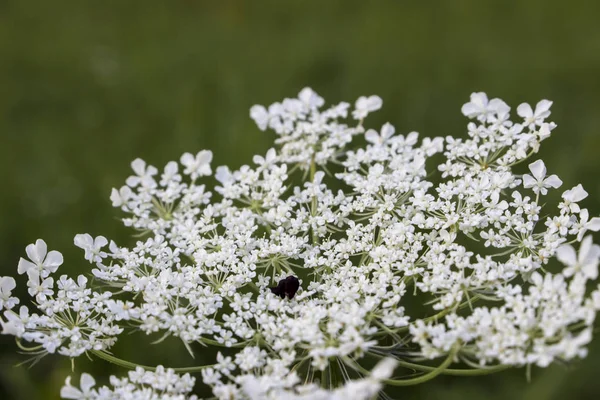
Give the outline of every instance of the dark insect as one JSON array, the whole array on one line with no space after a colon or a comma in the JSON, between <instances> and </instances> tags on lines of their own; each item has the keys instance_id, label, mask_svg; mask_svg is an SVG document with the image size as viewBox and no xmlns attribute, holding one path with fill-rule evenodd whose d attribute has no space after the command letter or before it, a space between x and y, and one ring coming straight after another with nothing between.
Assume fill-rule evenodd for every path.
<instances>
[{"instance_id":1,"label":"dark insect","mask_svg":"<svg viewBox=\"0 0 600 400\"><path fill-rule=\"evenodd\" d=\"M283 299L287 296L291 300L295 295L300 285L298 278L294 276L289 276L284 279L280 280L277 286L270 288L271 292Z\"/></svg>"}]
</instances>

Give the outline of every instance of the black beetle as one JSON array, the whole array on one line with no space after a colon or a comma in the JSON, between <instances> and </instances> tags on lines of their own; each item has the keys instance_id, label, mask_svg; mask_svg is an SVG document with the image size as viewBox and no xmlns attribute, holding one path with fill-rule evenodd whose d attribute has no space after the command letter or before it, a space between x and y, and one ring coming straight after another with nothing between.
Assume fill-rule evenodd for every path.
<instances>
[{"instance_id":1,"label":"black beetle","mask_svg":"<svg viewBox=\"0 0 600 400\"><path fill-rule=\"evenodd\" d=\"M289 276L284 279L280 280L277 286L270 288L271 292L276 295L283 299L287 296L291 300L295 295L300 285L298 278L294 276Z\"/></svg>"}]
</instances>

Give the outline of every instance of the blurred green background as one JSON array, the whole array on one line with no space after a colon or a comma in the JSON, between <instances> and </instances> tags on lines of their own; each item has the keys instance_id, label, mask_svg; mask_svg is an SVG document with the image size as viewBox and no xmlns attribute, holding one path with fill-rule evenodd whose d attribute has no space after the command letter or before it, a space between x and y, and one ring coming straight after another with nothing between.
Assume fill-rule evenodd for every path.
<instances>
[{"instance_id":1,"label":"blurred green background","mask_svg":"<svg viewBox=\"0 0 600 400\"><path fill-rule=\"evenodd\" d=\"M238 167L269 148L273 136L259 131L248 117L248 108L256 103L265 104L293 95L308 84L330 102L351 101L364 94L379 94L384 100L384 109L370 117L369 126L378 127L385 121L391 121L400 133L416 130L427 136L464 135L466 122L459 109L473 91L486 91L491 97L501 97L514 108L522 101L534 103L543 98L555 100L552 117L559 127L540 152L552 172L560 175L568 188L582 182L591 195L584 206L600 212L600 154L600 2L584 1L287 1L64 1L0 0L0 209L0 275L13 275L26 245L41 237L66 256L63 270L72 274L89 272L80 250L71 245L75 233L102 234L125 244L133 241L121 226L108 198L111 187L120 186L129 173L129 162L139 156L158 167L188 151L213 150L216 163ZM591 346L589 357L578 364L534 370L532 383L527 382L522 369L484 378L441 378L420 387L389 391L394 399L563 399L596 399L600 397L600 339ZM30 369L13 366L25 360L9 337L0 337L0 399L55 399L70 369L69 361L52 355ZM178 342L152 347L132 336L116 348L119 355L137 362L181 366L194 364ZM77 373L88 370L107 382L107 376L119 371L101 360L76 362ZM212 356L199 353L196 363Z\"/></svg>"}]
</instances>

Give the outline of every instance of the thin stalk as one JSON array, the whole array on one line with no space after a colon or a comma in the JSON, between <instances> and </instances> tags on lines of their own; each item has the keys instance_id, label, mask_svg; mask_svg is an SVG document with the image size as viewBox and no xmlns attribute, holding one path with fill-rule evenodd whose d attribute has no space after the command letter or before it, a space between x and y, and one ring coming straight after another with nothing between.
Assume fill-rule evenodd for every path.
<instances>
[{"instance_id":1,"label":"thin stalk","mask_svg":"<svg viewBox=\"0 0 600 400\"><path fill-rule=\"evenodd\" d=\"M141 365L118 358L112 355L102 351L93 350L92 353L97 356L97 357L114 364L125 368L133 370L139 367L149 371L156 371L156 367ZM202 366L188 367L172 368L168 368L177 373L189 373L198 372L206 368L212 367L215 365L206 365Z\"/></svg>"},{"instance_id":2,"label":"thin stalk","mask_svg":"<svg viewBox=\"0 0 600 400\"><path fill-rule=\"evenodd\" d=\"M314 182L314 178L316 173L316 166L315 155L313 154L311 158L310 167L310 174L309 178L311 183ZM311 215L313 218L316 214L317 210L317 199L315 195L311 200ZM313 227L311 237L313 245L317 244L317 235L314 228Z\"/></svg>"},{"instance_id":3,"label":"thin stalk","mask_svg":"<svg viewBox=\"0 0 600 400\"><path fill-rule=\"evenodd\" d=\"M447 368L441 374L455 376L482 376L503 371L510 368L510 366L504 365L498 365L491 367L482 367L474 369L453 369ZM392 355L385 355L378 352L370 352L368 353L381 358L392 356L395 359L400 367L425 372L430 372L436 370L436 367L427 366L402 360Z\"/></svg>"},{"instance_id":4,"label":"thin stalk","mask_svg":"<svg viewBox=\"0 0 600 400\"><path fill-rule=\"evenodd\" d=\"M422 376L410 379L402 380L396 380L390 379L382 381L387 385L396 386L409 386L424 383L435 378L439 375L443 373L452 363L457 353L458 353L459 347L455 345L450 352L448 356L444 362L439 366L433 370Z\"/></svg>"},{"instance_id":5,"label":"thin stalk","mask_svg":"<svg viewBox=\"0 0 600 400\"><path fill-rule=\"evenodd\" d=\"M424 383L433 379L444 372L453 361L459 349L459 346L454 346L442 364L425 374L415 378L400 380L388 379L382 380L382 383L392 386L410 386ZM346 363L353 368L362 372L362 373L369 374L370 372L355 362L351 362L349 359L345 359Z\"/></svg>"}]
</instances>

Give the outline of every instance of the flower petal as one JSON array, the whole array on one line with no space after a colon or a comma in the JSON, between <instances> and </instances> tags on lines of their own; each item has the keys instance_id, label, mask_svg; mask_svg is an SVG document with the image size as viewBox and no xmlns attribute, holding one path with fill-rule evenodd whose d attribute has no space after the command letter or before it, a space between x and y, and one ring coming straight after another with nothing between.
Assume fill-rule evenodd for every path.
<instances>
[{"instance_id":1,"label":"flower petal","mask_svg":"<svg viewBox=\"0 0 600 400\"><path fill-rule=\"evenodd\" d=\"M517 110L517 114L523 118L525 119L530 118L533 116L533 111L531 107L528 103L523 103L518 106Z\"/></svg>"},{"instance_id":2,"label":"flower petal","mask_svg":"<svg viewBox=\"0 0 600 400\"><path fill-rule=\"evenodd\" d=\"M475 106L479 107L480 111L488 105L488 98L486 93L484 92L475 92L470 95L471 104L472 102Z\"/></svg>"},{"instance_id":3,"label":"flower petal","mask_svg":"<svg viewBox=\"0 0 600 400\"><path fill-rule=\"evenodd\" d=\"M63 257L61 253L53 250L49 252L44 262L44 266L47 267L53 267L58 268L63 262Z\"/></svg>"},{"instance_id":4,"label":"flower petal","mask_svg":"<svg viewBox=\"0 0 600 400\"><path fill-rule=\"evenodd\" d=\"M180 161L182 165L187 166L193 163L195 160L194 156L190 153L186 152L181 156Z\"/></svg>"},{"instance_id":5,"label":"flower petal","mask_svg":"<svg viewBox=\"0 0 600 400\"><path fill-rule=\"evenodd\" d=\"M561 179L556 175L551 175L551 176L547 178L544 182L545 185L550 186L554 188L559 188L563 183Z\"/></svg>"},{"instance_id":6,"label":"flower petal","mask_svg":"<svg viewBox=\"0 0 600 400\"><path fill-rule=\"evenodd\" d=\"M38 239L35 244L31 244L26 247L26 252L31 261L32 261L36 264L41 264L46 256L47 250L47 246L44 240Z\"/></svg>"},{"instance_id":7,"label":"flower petal","mask_svg":"<svg viewBox=\"0 0 600 400\"><path fill-rule=\"evenodd\" d=\"M385 140L389 138L394 135L395 131L395 130L394 126L389 123L385 123L382 127L381 132L381 137Z\"/></svg>"},{"instance_id":8,"label":"flower petal","mask_svg":"<svg viewBox=\"0 0 600 400\"><path fill-rule=\"evenodd\" d=\"M66 399L71 399L73 400L82 399L84 395L80 390L71 385L71 377L67 377L65 384L66 385L61 388L60 394L61 398Z\"/></svg>"},{"instance_id":9,"label":"flower petal","mask_svg":"<svg viewBox=\"0 0 600 400\"><path fill-rule=\"evenodd\" d=\"M365 134L365 138L367 142L374 144L379 144L380 135L373 129L369 129Z\"/></svg>"},{"instance_id":10,"label":"flower petal","mask_svg":"<svg viewBox=\"0 0 600 400\"><path fill-rule=\"evenodd\" d=\"M572 189L564 192L563 197L564 198L572 202L578 202L583 200L588 197L588 193L586 192L581 184L578 185Z\"/></svg>"},{"instance_id":11,"label":"flower petal","mask_svg":"<svg viewBox=\"0 0 600 400\"><path fill-rule=\"evenodd\" d=\"M80 381L80 386L84 393L89 393L90 390L95 384L96 383L94 379L91 375L87 373L83 373L81 376Z\"/></svg>"},{"instance_id":12,"label":"flower petal","mask_svg":"<svg viewBox=\"0 0 600 400\"><path fill-rule=\"evenodd\" d=\"M94 247L97 249L99 249L107 245L108 244L108 240L103 236L97 236L94 241Z\"/></svg>"},{"instance_id":13,"label":"flower petal","mask_svg":"<svg viewBox=\"0 0 600 400\"><path fill-rule=\"evenodd\" d=\"M541 160L537 160L537 161L529 165L529 169L532 173L532 174L538 181L542 181L545 176L547 171L544 162Z\"/></svg>"},{"instance_id":14,"label":"flower petal","mask_svg":"<svg viewBox=\"0 0 600 400\"><path fill-rule=\"evenodd\" d=\"M596 217L594 217L586 224L586 228L589 230L596 232L600 231L600 218Z\"/></svg>"},{"instance_id":15,"label":"flower petal","mask_svg":"<svg viewBox=\"0 0 600 400\"><path fill-rule=\"evenodd\" d=\"M0 292L8 294L9 293L16 287L16 282L14 278L10 277L6 276L8 277L0 277Z\"/></svg>"},{"instance_id":16,"label":"flower petal","mask_svg":"<svg viewBox=\"0 0 600 400\"><path fill-rule=\"evenodd\" d=\"M86 234L77 234L74 238L74 245L85 250L90 248L93 244L93 239L90 234L84 233Z\"/></svg>"},{"instance_id":17,"label":"flower petal","mask_svg":"<svg viewBox=\"0 0 600 400\"><path fill-rule=\"evenodd\" d=\"M139 158L136 158L135 160L131 162L131 167L134 172L138 175L140 176L144 175L146 165L145 161Z\"/></svg>"},{"instance_id":18,"label":"flower petal","mask_svg":"<svg viewBox=\"0 0 600 400\"><path fill-rule=\"evenodd\" d=\"M203 164L207 164L211 162L213 157L213 155L212 151L208 150L201 150L197 155L197 159L198 163Z\"/></svg>"},{"instance_id":19,"label":"flower petal","mask_svg":"<svg viewBox=\"0 0 600 400\"><path fill-rule=\"evenodd\" d=\"M530 188L535 186L537 182L531 175L526 174L524 175L523 176L523 184L525 188Z\"/></svg>"},{"instance_id":20,"label":"flower petal","mask_svg":"<svg viewBox=\"0 0 600 400\"><path fill-rule=\"evenodd\" d=\"M570 245L562 245L557 249L556 254L558 260L565 265L571 267L577 264L577 254L574 248Z\"/></svg>"},{"instance_id":21,"label":"flower petal","mask_svg":"<svg viewBox=\"0 0 600 400\"><path fill-rule=\"evenodd\" d=\"M589 257L589 254L592 249L593 244L593 240L591 235L587 235L581 243L580 247L579 252L578 260L580 264L584 263Z\"/></svg>"},{"instance_id":22,"label":"flower petal","mask_svg":"<svg viewBox=\"0 0 600 400\"><path fill-rule=\"evenodd\" d=\"M536 118L544 118L548 117L551 113L549 110L553 103L554 102L544 99L540 101L539 101L536 106L535 113Z\"/></svg>"},{"instance_id":23,"label":"flower petal","mask_svg":"<svg viewBox=\"0 0 600 400\"><path fill-rule=\"evenodd\" d=\"M36 268L37 266L29 261L23 258L20 258L17 269L18 274L23 274L27 272L29 270L33 268Z\"/></svg>"}]
</instances>

